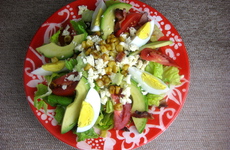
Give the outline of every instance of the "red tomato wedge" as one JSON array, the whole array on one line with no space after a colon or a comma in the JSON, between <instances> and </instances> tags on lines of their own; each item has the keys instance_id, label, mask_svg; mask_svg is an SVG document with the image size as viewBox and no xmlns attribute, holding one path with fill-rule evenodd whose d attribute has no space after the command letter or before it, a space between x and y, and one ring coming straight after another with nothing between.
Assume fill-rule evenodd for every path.
<instances>
[{"instance_id":1,"label":"red tomato wedge","mask_svg":"<svg viewBox=\"0 0 230 150\"><path fill-rule=\"evenodd\" d=\"M77 86L78 82L79 81L68 80L68 78L70 75L74 75L75 78L78 74L78 72L71 72L56 79L51 82L50 89L51 89L53 94L60 96L71 96L75 95L75 87Z\"/></svg>"},{"instance_id":2,"label":"red tomato wedge","mask_svg":"<svg viewBox=\"0 0 230 150\"><path fill-rule=\"evenodd\" d=\"M149 48L146 48L142 50L140 54L141 59L154 62L159 63L163 65L170 66L172 66L180 68L174 61L172 58L165 54L164 54L161 52L157 50Z\"/></svg>"},{"instance_id":3,"label":"red tomato wedge","mask_svg":"<svg viewBox=\"0 0 230 150\"><path fill-rule=\"evenodd\" d=\"M127 15L124 21L122 21L121 26L121 27L115 34L116 36L120 36L120 34L125 32L129 30L128 29L129 27L133 27L137 26L137 25L139 21L142 16L142 14L140 13L133 13L135 12L131 13L127 14Z\"/></svg>"},{"instance_id":4,"label":"red tomato wedge","mask_svg":"<svg viewBox=\"0 0 230 150\"><path fill-rule=\"evenodd\" d=\"M123 108L120 112L120 110L114 110L114 129L117 130L123 129L125 127L129 121L131 116L131 104L125 104L124 106L123 104Z\"/></svg>"}]
</instances>

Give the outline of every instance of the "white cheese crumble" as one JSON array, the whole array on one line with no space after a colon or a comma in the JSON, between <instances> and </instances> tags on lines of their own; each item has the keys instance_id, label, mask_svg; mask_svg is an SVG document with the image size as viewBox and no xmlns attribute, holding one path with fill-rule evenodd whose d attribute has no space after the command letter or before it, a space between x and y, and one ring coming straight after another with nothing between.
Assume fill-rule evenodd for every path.
<instances>
[{"instance_id":1,"label":"white cheese crumble","mask_svg":"<svg viewBox=\"0 0 230 150\"><path fill-rule=\"evenodd\" d=\"M70 35L70 32L68 31L70 27L68 24L64 30L63 29L62 36L65 36Z\"/></svg>"},{"instance_id":2,"label":"white cheese crumble","mask_svg":"<svg viewBox=\"0 0 230 150\"><path fill-rule=\"evenodd\" d=\"M83 5L77 7L79 8L78 15L82 15L84 11L88 10L87 6Z\"/></svg>"},{"instance_id":3,"label":"white cheese crumble","mask_svg":"<svg viewBox=\"0 0 230 150\"><path fill-rule=\"evenodd\" d=\"M100 91L101 101L101 102L104 106L108 100L111 96L111 95L108 90L107 88L105 89L104 89Z\"/></svg>"},{"instance_id":4,"label":"white cheese crumble","mask_svg":"<svg viewBox=\"0 0 230 150\"><path fill-rule=\"evenodd\" d=\"M88 63L93 67L95 66L94 58L93 55L89 54L91 55L85 57L85 63L84 61L85 64Z\"/></svg>"},{"instance_id":5,"label":"white cheese crumble","mask_svg":"<svg viewBox=\"0 0 230 150\"><path fill-rule=\"evenodd\" d=\"M62 89L65 90L67 89L67 85L62 85Z\"/></svg>"}]
</instances>

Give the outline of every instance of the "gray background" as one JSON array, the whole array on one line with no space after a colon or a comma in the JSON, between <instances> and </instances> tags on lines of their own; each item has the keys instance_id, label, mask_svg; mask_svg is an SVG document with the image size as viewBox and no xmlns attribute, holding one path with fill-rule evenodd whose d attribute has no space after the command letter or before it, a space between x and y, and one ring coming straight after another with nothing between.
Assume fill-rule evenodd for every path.
<instances>
[{"instance_id":1,"label":"gray background","mask_svg":"<svg viewBox=\"0 0 230 150\"><path fill-rule=\"evenodd\" d=\"M230 0L179 0L175 1L169 0L164 0L160 1L154 0L141 0L153 7L163 14L176 28L180 34L186 46L190 60L191 74L191 81L189 93L185 104L178 117L166 131L153 141L137 149L140 150L148 149L161 150L170 149L174 150L179 149L210 149L215 150L230 149L230 132L229 128L230 122L229 112L230 102L230 96L229 92L230 84L230 69L229 65L230 49ZM25 96L23 84L23 64L25 55L29 44L33 36L42 23L53 13L63 6L73 1L71 0L25 0L21 1L15 0L1 0L0 5L0 72L0 80L1 84L0 89L0 150L29 149L53 149L58 150L69 149L74 149L54 137L42 127L32 112L29 106Z\"/></svg>"}]
</instances>

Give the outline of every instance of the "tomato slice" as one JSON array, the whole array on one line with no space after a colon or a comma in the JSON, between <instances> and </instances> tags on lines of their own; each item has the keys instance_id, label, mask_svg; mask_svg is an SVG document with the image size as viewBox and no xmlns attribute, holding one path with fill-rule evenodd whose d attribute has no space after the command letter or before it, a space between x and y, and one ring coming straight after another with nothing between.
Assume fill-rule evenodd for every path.
<instances>
[{"instance_id":1,"label":"tomato slice","mask_svg":"<svg viewBox=\"0 0 230 150\"><path fill-rule=\"evenodd\" d=\"M145 60L159 63L163 65L170 66L172 66L180 68L174 61L172 58L165 54L164 54L161 52L157 50L149 48L146 48L142 50L140 54L141 59Z\"/></svg>"},{"instance_id":2,"label":"tomato slice","mask_svg":"<svg viewBox=\"0 0 230 150\"><path fill-rule=\"evenodd\" d=\"M127 124L129 122L131 115L131 104L126 103L128 104L123 105L123 109L121 110L114 110L114 129L117 130L123 129Z\"/></svg>"},{"instance_id":3,"label":"tomato slice","mask_svg":"<svg viewBox=\"0 0 230 150\"><path fill-rule=\"evenodd\" d=\"M51 89L53 94L60 96L74 96L75 94L75 87L77 86L78 82L78 81L69 80L68 77L70 77L70 75L74 75L75 78L78 74L78 72L72 72L70 73L69 73L58 78L52 81L50 85L50 89Z\"/></svg>"},{"instance_id":4,"label":"tomato slice","mask_svg":"<svg viewBox=\"0 0 230 150\"><path fill-rule=\"evenodd\" d=\"M127 32L129 27L133 27L137 26L137 25L139 21L142 16L142 14L140 13L135 13L134 12L127 14L127 15L124 21L122 21L121 26L121 27L115 34L116 36L120 36L121 33Z\"/></svg>"}]
</instances>

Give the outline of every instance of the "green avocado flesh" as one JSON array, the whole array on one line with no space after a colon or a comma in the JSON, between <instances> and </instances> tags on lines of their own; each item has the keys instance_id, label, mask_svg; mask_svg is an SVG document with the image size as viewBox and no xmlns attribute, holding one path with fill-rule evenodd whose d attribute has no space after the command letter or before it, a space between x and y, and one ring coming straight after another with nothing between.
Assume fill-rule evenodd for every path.
<instances>
[{"instance_id":1,"label":"green avocado flesh","mask_svg":"<svg viewBox=\"0 0 230 150\"><path fill-rule=\"evenodd\" d=\"M148 105L146 97L142 94L140 87L138 87L138 84L133 80L131 80L131 90L132 102L133 100L132 106L131 113L133 113L137 110L138 111L147 111L148 109ZM132 119L136 128L139 133L142 133L145 128L147 122L147 118L138 118L132 117Z\"/></svg>"},{"instance_id":2,"label":"green avocado flesh","mask_svg":"<svg viewBox=\"0 0 230 150\"><path fill-rule=\"evenodd\" d=\"M46 44L35 49L40 53L44 55L44 56L48 58L57 57L59 59L65 59L71 57L74 53L74 49L78 43L79 44L81 43L86 39L85 34L81 34L74 36L74 37L72 41L69 45L64 46L60 46L54 43L52 43Z\"/></svg>"},{"instance_id":3,"label":"green avocado flesh","mask_svg":"<svg viewBox=\"0 0 230 150\"><path fill-rule=\"evenodd\" d=\"M85 99L88 92L90 88L90 87L86 78L82 77L78 84L76 88L75 88L77 93L74 102L68 105L65 111L64 117L62 123L61 129L61 133L63 134L71 130L77 123L79 116L81 108L82 102Z\"/></svg>"},{"instance_id":4,"label":"green avocado flesh","mask_svg":"<svg viewBox=\"0 0 230 150\"><path fill-rule=\"evenodd\" d=\"M101 29L103 34L102 37L103 39L107 39L107 36L114 32L115 18L114 10L115 11L117 9L125 9L127 13L128 12L132 6L132 5L125 3L116 3L108 7L104 13L102 14L101 19Z\"/></svg>"}]
</instances>

